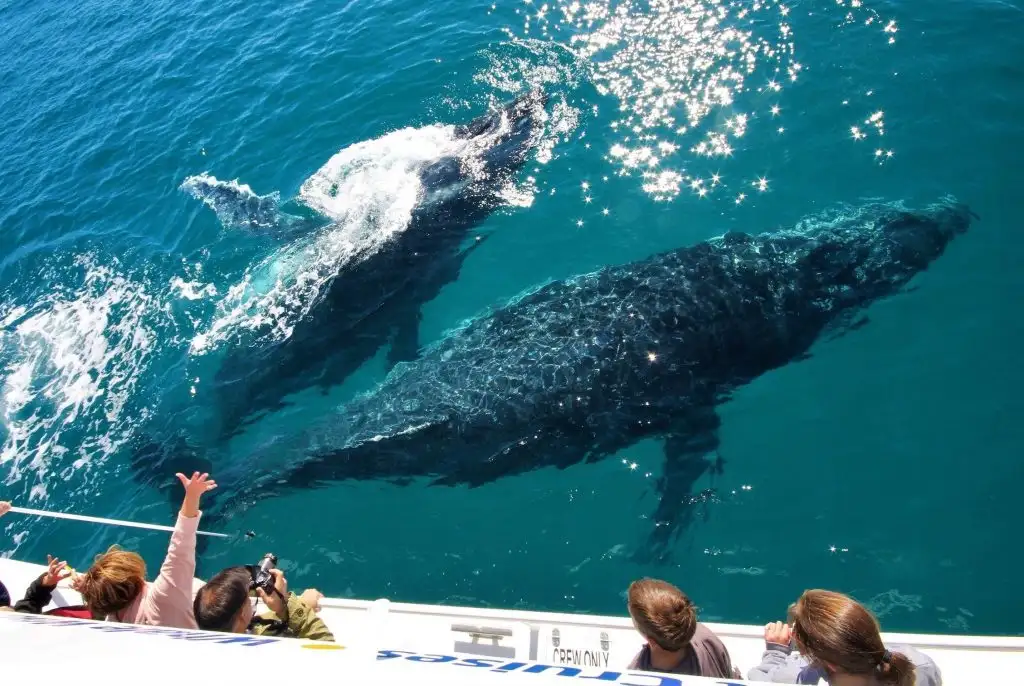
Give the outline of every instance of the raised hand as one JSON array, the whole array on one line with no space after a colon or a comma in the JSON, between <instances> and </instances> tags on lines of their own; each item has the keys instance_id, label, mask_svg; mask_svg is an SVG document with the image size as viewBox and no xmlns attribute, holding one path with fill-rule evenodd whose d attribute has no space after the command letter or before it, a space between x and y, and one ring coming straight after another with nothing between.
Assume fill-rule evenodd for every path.
<instances>
[{"instance_id":1,"label":"raised hand","mask_svg":"<svg viewBox=\"0 0 1024 686\"><path fill-rule=\"evenodd\" d=\"M209 474L205 473L194 472L191 478L186 478L184 474L180 473L175 474L185 489L185 494L180 512L186 517L191 518L198 516L200 499L203 494L218 487L216 482L208 478Z\"/></svg>"},{"instance_id":2,"label":"raised hand","mask_svg":"<svg viewBox=\"0 0 1024 686\"><path fill-rule=\"evenodd\" d=\"M72 570L67 567L67 562L53 557L47 554L48 562L48 569L41 579L41 585L49 587L56 587L60 581L71 576Z\"/></svg>"},{"instance_id":3,"label":"raised hand","mask_svg":"<svg viewBox=\"0 0 1024 686\"><path fill-rule=\"evenodd\" d=\"M766 625L764 633L766 644L774 644L788 647L792 639L792 628L783 622L777 621Z\"/></svg>"},{"instance_id":4,"label":"raised hand","mask_svg":"<svg viewBox=\"0 0 1024 686\"><path fill-rule=\"evenodd\" d=\"M11 510L12 506L10 502L4 501L0 501L0 516L2 516Z\"/></svg>"}]
</instances>

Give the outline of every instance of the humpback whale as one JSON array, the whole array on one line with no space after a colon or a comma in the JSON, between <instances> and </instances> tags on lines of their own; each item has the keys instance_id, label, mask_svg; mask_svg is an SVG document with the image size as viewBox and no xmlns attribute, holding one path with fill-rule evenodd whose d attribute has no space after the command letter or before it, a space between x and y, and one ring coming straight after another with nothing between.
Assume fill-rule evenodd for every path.
<instances>
[{"instance_id":1,"label":"humpback whale","mask_svg":"<svg viewBox=\"0 0 1024 686\"><path fill-rule=\"evenodd\" d=\"M549 466L563 468L582 461L594 462L649 436L665 438L665 466L657 485L660 496L648 549L661 556L698 511L703 498L692 490L698 478L722 464L715 458L720 423L716 408L741 386L772 370L805 357L823 333L849 331L869 304L897 293L942 254L951 240L969 228L972 212L949 198L915 210L894 202L852 206L806 219L789 229L755 235L733 231L699 244L542 286L465 324L425 350L417 360L397 365L379 386L347 403L326 418L268 443L217 473L236 503L343 479L405 480L426 476L433 484L477 486L505 476Z\"/></svg>"},{"instance_id":2,"label":"humpback whale","mask_svg":"<svg viewBox=\"0 0 1024 686\"><path fill-rule=\"evenodd\" d=\"M285 337L259 337L230 347L219 361L214 383L217 400L213 405L223 439L266 412L281 408L287 395L317 384L324 391L340 382L389 343L388 365L414 358L419 350L418 330L421 306L435 297L444 285L456 279L468 254L482 243L483 235L471 241L471 230L505 201L502 193L539 142L547 97L542 91L532 91L463 125L406 130L432 139L425 155L439 148L441 157L418 160L406 139L374 148L363 143L341 152L304 184L299 200L281 203L277 194L258 196L238 182L223 183L207 175L191 177L183 187L214 209L223 222L296 239L266 265L255 289L271 289L282 280L315 285L296 297L289 293L265 309L282 309L281 302L306 301L302 315L289 323ZM374 168L374 155L413 159L414 187L410 215L389 216L390 209L341 197L348 191L383 195L406 192L389 168ZM347 186L337 178L342 169L355 169L356 181ZM264 330L274 328L272 318L260 316Z\"/></svg>"}]
</instances>

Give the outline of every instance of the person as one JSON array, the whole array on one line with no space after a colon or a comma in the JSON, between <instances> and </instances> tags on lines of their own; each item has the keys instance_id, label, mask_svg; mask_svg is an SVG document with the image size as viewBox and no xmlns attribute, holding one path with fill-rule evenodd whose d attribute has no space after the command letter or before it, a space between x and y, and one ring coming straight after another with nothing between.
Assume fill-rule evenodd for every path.
<instances>
[{"instance_id":1,"label":"person","mask_svg":"<svg viewBox=\"0 0 1024 686\"><path fill-rule=\"evenodd\" d=\"M52 593L60 581L69 577L71 573L67 566L66 561L56 559L48 555L48 569L30 584L23 599L17 602L14 606L10 608L10 598L5 589L0 596L0 607L5 610L36 614L41 614L44 607L51 602Z\"/></svg>"},{"instance_id":2,"label":"person","mask_svg":"<svg viewBox=\"0 0 1024 686\"><path fill-rule=\"evenodd\" d=\"M712 631L698 621L694 605L682 591L670 583L660 580L646 578L633 582L628 589L627 608L634 625L646 642L629 665L629 669L721 678L739 677L739 672L733 668L728 650Z\"/></svg>"},{"instance_id":3,"label":"person","mask_svg":"<svg viewBox=\"0 0 1024 686\"><path fill-rule=\"evenodd\" d=\"M0 580L0 610L11 610L10 605L10 595L3 583ZM11 510L11 503L7 501L0 501L0 517L1 517Z\"/></svg>"},{"instance_id":4,"label":"person","mask_svg":"<svg viewBox=\"0 0 1024 686\"><path fill-rule=\"evenodd\" d=\"M821 679L834 686L942 686L941 673L932 659L909 645L883 644L878 621L869 610L853 599L843 594L824 590L807 590L789 609L791 626L778 621L765 626L766 649L760 664L748 672L748 680L792 684L818 684ZM793 653L793 642L798 652Z\"/></svg>"},{"instance_id":5,"label":"person","mask_svg":"<svg viewBox=\"0 0 1024 686\"><path fill-rule=\"evenodd\" d=\"M317 613L322 595L314 589L306 590L301 597L289 592L286 578L280 569L269 570L274 578L274 584L269 593L256 585L254 573L246 566L236 566L222 570L200 589L195 598L193 609L198 627L205 630L298 638L323 641L334 641L333 635ZM256 617L252 593L265 603L270 612Z\"/></svg>"},{"instance_id":6,"label":"person","mask_svg":"<svg viewBox=\"0 0 1024 686\"><path fill-rule=\"evenodd\" d=\"M192 606L192 592L195 569L196 534L202 513L199 509L201 495L216 488L216 482L208 478L209 474L196 472L189 478L175 474L186 490L166 557L154 583L146 583L146 564L137 553L126 551L117 546L98 556L90 569L73 579L72 588L80 593L85 604L94 616L117 622L196 629Z\"/></svg>"}]
</instances>

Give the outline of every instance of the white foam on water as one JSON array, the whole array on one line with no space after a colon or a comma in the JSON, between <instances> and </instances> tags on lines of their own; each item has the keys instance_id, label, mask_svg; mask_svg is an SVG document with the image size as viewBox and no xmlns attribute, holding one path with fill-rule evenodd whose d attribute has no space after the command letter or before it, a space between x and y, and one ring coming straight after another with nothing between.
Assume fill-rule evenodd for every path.
<instances>
[{"instance_id":1,"label":"white foam on water","mask_svg":"<svg viewBox=\"0 0 1024 686\"><path fill-rule=\"evenodd\" d=\"M204 284L198 281L194 280L187 281L179 276L171 278L170 284L171 290L181 298L188 300L199 300L205 298L212 297L217 295L217 290L215 285L211 283Z\"/></svg>"},{"instance_id":2,"label":"white foam on water","mask_svg":"<svg viewBox=\"0 0 1024 686\"><path fill-rule=\"evenodd\" d=\"M246 333L271 340L283 340L290 336L296 322L311 312L333 278L347 266L372 255L409 227L414 209L424 199L420 171L432 162L448 157L457 157L464 172L481 181L484 172L479 153L487 149L492 138L507 132L507 122L495 132L468 140L455 138L455 127L442 125L401 129L372 140L361 142L341 150L300 186L299 200L331 220L331 224L286 244L246 271L239 281L229 287L217 303L211 323L197 331L190 344L191 354L203 354L228 341L237 341L239 335ZM189 289L178 287L183 297L205 292L198 283ZM522 204L524 199L509 197Z\"/></svg>"},{"instance_id":3,"label":"white foam on water","mask_svg":"<svg viewBox=\"0 0 1024 686\"><path fill-rule=\"evenodd\" d=\"M0 413L5 431L0 456L8 486L30 479L29 500L45 501L55 485L74 476L76 489L88 488L87 473L101 464L129 439L140 418L137 408L128 411L127 402L134 397L139 376L153 353L156 336L147 318L160 310L155 296L143 285L117 273L116 266L98 264L91 256L80 257L77 262L85 277L76 289L57 288L30 306L16 306L0 313ZM53 479L55 469L61 480Z\"/></svg>"}]
</instances>

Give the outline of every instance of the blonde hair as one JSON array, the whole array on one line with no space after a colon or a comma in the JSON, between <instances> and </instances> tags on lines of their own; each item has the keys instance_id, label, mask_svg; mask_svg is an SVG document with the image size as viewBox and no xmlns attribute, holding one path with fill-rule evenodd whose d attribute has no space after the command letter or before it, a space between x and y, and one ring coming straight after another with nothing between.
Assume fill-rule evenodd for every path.
<instances>
[{"instance_id":1,"label":"blonde hair","mask_svg":"<svg viewBox=\"0 0 1024 686\"><path fill-rule=\"evenodd\" d=\"M877 619L862 605L846 595L824 590L807 590L790 609L789 616L793 623L794 635L802 652L819 664L824 663L834 666L845 673L865 676L870 675L880 682L897 686L915 686L916 675L913 663L902 653L890 653L883 644Z\"/></svg>"},{"instance_id":2,"label":"blonde hair","mask_svg":"<svg viewBox=\"0 0 1024 686\"><path fill-rule=\"evenodd\" d=\"M143 559L136 553L122 550L119 546L113 545L106 552L96 557L94 563L87 572L77 578L73 586L82 596L84 602L94 616L103 616L115 614L127 608L138 596L145 586L146 568Z\"/></svg>"},{"instance_id":3,"label":"blonde hair","mask_svg":"<svg viewBox=\"0 0 1024 686\"><path fill-rule=\"evenodd\" d=\"M667 651L675 652L687 647L694 635L697 624L696 610L689 598L679 589L673 585L661 580L645 578L634 582L629 586L627 606L629 613L639 633Z\"/></svg>"}]
</instances>

